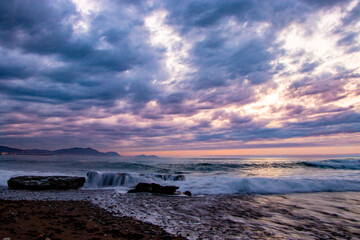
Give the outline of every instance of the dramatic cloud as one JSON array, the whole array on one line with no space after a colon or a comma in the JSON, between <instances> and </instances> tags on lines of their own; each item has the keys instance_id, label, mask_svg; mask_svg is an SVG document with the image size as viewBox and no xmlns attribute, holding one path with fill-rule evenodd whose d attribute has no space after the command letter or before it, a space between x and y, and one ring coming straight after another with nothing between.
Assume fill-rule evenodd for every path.
<instances>
[{"instance_id":1,"label":"dramatic cloud","mask_svg":"<svg viewBox=\"0 0 360 240\"><path fill-rule=\"evenodd\" d=\"M182 1L99 1L87 0L37 1L0 1L0 144L16 147L56 148L76 146L86 146L127 153L145 151L221 149L273 148L324 146L360 146L360 34L360 4L359 0L339 1L286 0L282 1L240 0Z\"/></svg>"}]
</instances>

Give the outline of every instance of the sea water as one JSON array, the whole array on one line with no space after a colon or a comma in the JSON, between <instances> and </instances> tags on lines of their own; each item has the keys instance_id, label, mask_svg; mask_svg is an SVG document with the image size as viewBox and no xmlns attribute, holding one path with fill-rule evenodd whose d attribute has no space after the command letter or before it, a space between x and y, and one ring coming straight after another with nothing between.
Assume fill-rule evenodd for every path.
<instances>
[{"instance_id":1,"label":"sea water","mask_svg":"<svg viewBox=\"0 0 360 240\"><path fill-rule=\"evenodd\" d=\"M46 156L0 156L0 184L6 189L6 182L10 177L24 175L73 175L86 177L86 182L83 188L77 191L61 192L26 193L19 191L2 190L0 198L31 199L65 198L90 200L115 214L129 216L158 225L175 234L181 234L191 239L262 239L266 238L289 239L360 239L360 158L327 158L311 157L281 158L277 157L225 158L178 158L132 157ZM126 194L126 192L140 182L155 183L178 186L180 191L192 191L193 197L179 196L174 197L146 194Z\"/></svg>"},{"instance_id":2,"label":"sea water","mask_svg":"<svg viewBox=\"0 0 360 240\"><path fill-rule=\"evenodd\" d=\"M190 191L195 194L270 194L291 193L360 191L360 158L334 158L330 159L316 158L277 158L171 158L147 157L102 157L80 156L16 156L0 156L0 186L6 186L9 177L24 175L68 175L85 176L87 180L84 188L88 189L107 188L112 188L124 193L139 182L153 182L165 185L176 185L180 187L180 191Z\"/></svg>"}]
</instances>

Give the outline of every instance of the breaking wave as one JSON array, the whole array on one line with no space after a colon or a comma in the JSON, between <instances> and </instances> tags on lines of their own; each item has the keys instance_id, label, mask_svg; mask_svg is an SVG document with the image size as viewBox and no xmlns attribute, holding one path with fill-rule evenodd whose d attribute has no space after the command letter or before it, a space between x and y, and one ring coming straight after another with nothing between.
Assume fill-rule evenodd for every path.
<instances>
[{"instance_id":1,"label":"breaking wave","mask_svg":"<svg viewBox=\"0 0 360 240\"><path fill-rule=\"evenodd\" d=\"M212 176L190 177L185 178L185 175L155 174L121 173L103 172L98 172L92 171L87 173L87 179L85 184L85 188L116 188L121 191L133 187L139 182L152 183L158 183L164 185L175 185L180 187L179 191L190 191L195 194L272 194L295 193L325 192L360 191L360 180L353 179L333 178L322 179L316 178L293 178L249 177L231 177L223 175Z\"/></svg>"},{"instance_id":2,"label":"breaking wave","mask_svg":"<svg viewBox=\"0 0 360 240\"><path fill-rule=\"evenodd\" d=\"M358 159L328 159L330 160L326 160L314 162L303 162L299 163L301 164L308 167L325 168L332 169L336 169L355 170L360 170L360 160Z\"/></svg>"},{"instance_id":3,"label":"breaking wave","mask_svg":"<svg viewBox=\"0 0 360 240\"><path fill-rule=\"evenodd\" d=\"M180 191L189 190L196 194L272 194L295 193L326 192L358 191L360 191L360 180L352 179L330 178L326 179L312 178L279 178L251 177L233 178L225 176L216 176L212 177L205 177L189 179L180 183Z\"/></svg>"},{"instance_id":4,"label":"breaking wave","mask_svg":"<svg viewBox=\"0 0 360 240\"><path fill-rule=\"evenodd\" d=\"M360 170L360 159L328 159L330 160L314 161L288 162L281 162L259 163L213 163L207 162L201 163L181 164L163 165L159 165L164 169L168 169L170 168L179 172L205 172L224 171L222 172L233 171L239 169L247 169L274 168L286 168L309 167L323 168L340 169L345 169Z\"/></svg>"},{"instance_id":5,"label":"breaking wave","mask_svg":"<svg viewBox=\"0 0 360 240\"><path fill-rule=\"evenodd\" d=\"M161 183L167 181L184 181L186 176L182 175L158 174L149 174L127 173L100 172L92 171L87 173L87 177L85 187L90 188L118 187L131 187L135 186L138 182L147 182L145 183L156 182Z\"/></svg>"}]
</instances>

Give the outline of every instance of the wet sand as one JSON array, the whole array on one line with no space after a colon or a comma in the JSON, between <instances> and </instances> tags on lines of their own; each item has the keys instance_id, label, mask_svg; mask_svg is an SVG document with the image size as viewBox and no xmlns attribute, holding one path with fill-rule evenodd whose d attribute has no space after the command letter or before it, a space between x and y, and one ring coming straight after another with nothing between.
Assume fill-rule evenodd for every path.
<instances>
[{"instance_id":1,"label":"wet sand","mask_svg":"<svg viewBox=\"0 0 360 240\"><path fill-rule=\"evenodd\" d=\"M159 227L151 224L142 222L129 217L119 217L115 216L103 209L87 201L18 201L0 200L0 239L9 238L12 240L19 239L37 239L41 240L49 239L53 240L58 239L90 239L94 240L99 239L186 239L179 236L177 237L166 232Z\"/></svg>"},{"instance_id":2,"label":"wet sand","mask_svg":"<svg viewBox=\"0 0 360 240\"><path fill-rule=\"evenodd\" d=\"M13 239L81 239L185 239L174 235L184 236L188 239L238 240L243 239L296 239L300 240L347 239L356 240L360 239L360 192L327 192L273 195L195 195L191 197L147 194L124 194L113 190L91 191L78 190L74 191L29 191L0 189L0 215L0 240L6 237Z\"/></svg>"},{"instance_id":3,"label":"wet sand","mask_svg":"<svg viewBox=\"0 0 360 240\"><path fill-rule=\"evenodd\" d=\"M247 239L267 239L306 240L345 239L360 240L360 192L329 192L294 194L270 195L215 195L184 197L171 197L142 194L120 194L115 192L92 199L93 202L115 214L129 216L142 221L149 222L162 227L168 232L175 234L180 234L190 239L210 239L219 240L226 239L230 240Z\"/></svg>"}]
</instances>

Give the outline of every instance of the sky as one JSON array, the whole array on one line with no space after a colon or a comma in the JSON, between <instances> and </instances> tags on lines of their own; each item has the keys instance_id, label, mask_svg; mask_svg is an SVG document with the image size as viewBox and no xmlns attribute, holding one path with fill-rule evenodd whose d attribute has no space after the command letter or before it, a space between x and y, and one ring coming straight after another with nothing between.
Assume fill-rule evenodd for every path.
<instances>
[{"instance_id":1,"label":"sky","mask_svg":"<svg viewBox=\"0 0 360 240\"><path fill-rule=\"evenodd\" d=\"M71 147L90 147L105 151L115 151L125 155L144 153L170 156L296 154L335 154L360 153L360 0L354 0L244 0L130 1L55 0L51 1L14 0L0 2L0 145L23 148L57 149Z\"/></svg>"}]
</instances>

